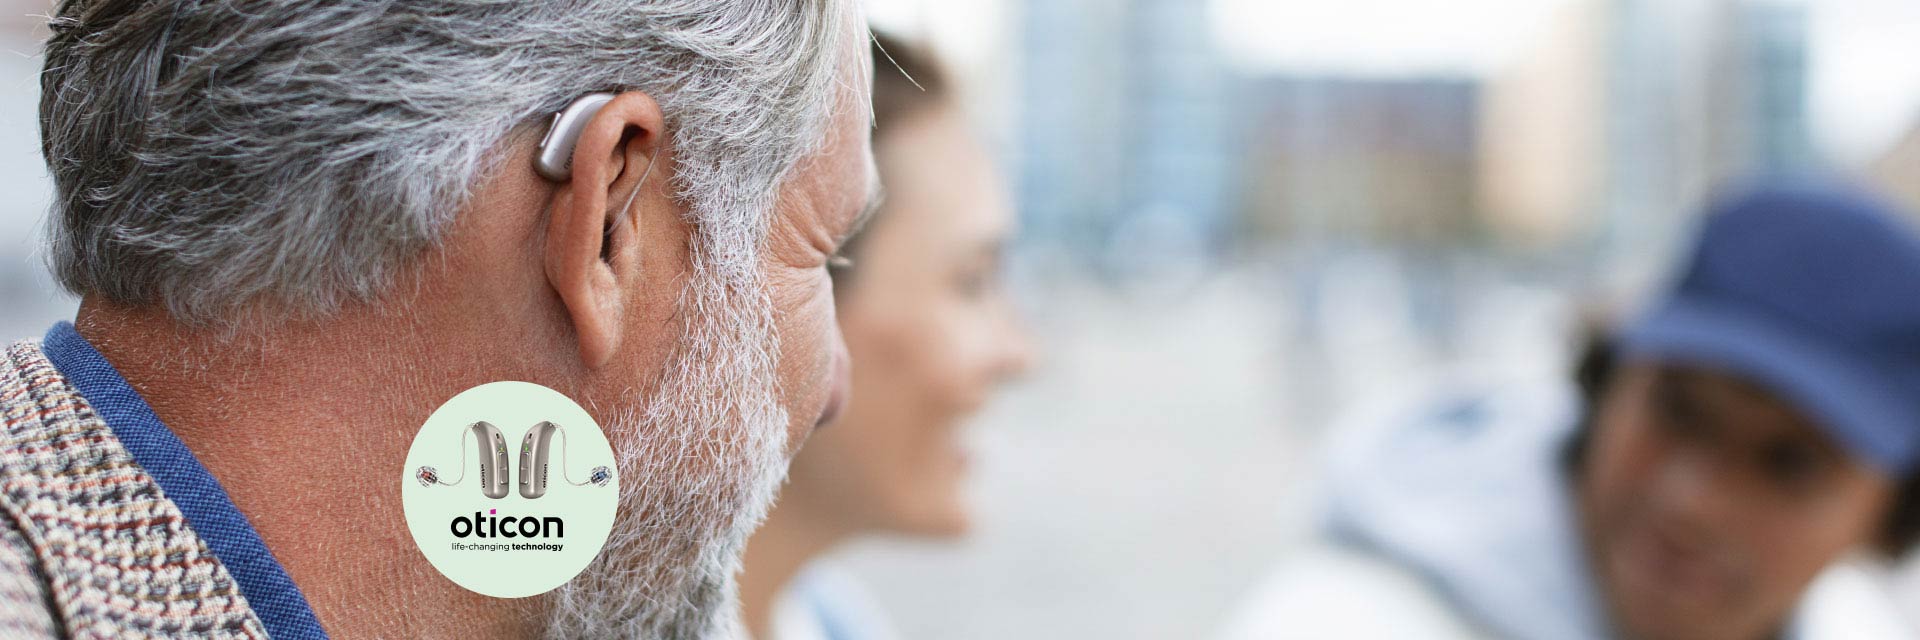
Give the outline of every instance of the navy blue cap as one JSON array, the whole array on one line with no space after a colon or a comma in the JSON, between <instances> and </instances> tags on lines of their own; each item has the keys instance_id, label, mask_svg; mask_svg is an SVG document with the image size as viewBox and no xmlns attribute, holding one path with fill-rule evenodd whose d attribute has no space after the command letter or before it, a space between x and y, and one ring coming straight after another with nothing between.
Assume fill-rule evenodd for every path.
<instances>
[{"instance_id":1,"label":"navy blue cap","mask_svg":"<svg viewBox=\"0 0 1920 640\"><path fill-rule=\"evenodd\" d=\"M1840 187L1798 186L1745 191L1718 203L1707 217L1692 257L1676 287L1653 311L1623 334L1621 346L1627 354L1712 367L1760 384L1808 414L1852 455L1898 478L1908 477L1920 460L1920 235L1905 224L1896 208L1864 193Z\"/></svg>"}]
</instances>

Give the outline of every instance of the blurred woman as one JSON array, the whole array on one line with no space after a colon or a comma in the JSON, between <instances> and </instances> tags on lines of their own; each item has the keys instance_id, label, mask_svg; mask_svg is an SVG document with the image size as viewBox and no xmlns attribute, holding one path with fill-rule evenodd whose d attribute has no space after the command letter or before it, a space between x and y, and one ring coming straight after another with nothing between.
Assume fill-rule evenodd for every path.
<instances>
[{"instance_id":1,"label":"blurred woman","mask_svg":"<svg viewBox=\"0 0 1920 640\"><path fill-rule=\"evenodd\" d=\"M969 513L961 492L967 461L958 439L961 422L985 403L995 389L1026 366L1025 344L1000 285L1002 253L1014 223L1006 191L985 148L972 133L940 70L917 51L885 37L875 38L874 151L886 197L882 210L844 253L834 275L838 316L854 363L850 404L836 423L815 433L794 460L779 502L749 544L741 584L746 624L759 640L867 640L891 635L855 586L814 561L844 542L870 533L952 538L968 531Z\"/></svg>"}]
</instances>

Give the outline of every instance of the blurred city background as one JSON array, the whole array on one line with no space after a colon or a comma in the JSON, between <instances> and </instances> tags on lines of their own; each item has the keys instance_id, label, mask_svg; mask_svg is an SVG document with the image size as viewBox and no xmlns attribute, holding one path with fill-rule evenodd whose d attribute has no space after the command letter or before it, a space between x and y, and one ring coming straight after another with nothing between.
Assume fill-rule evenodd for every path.
<instances>
[{"instance_id":1,"label":"blurred city background","mask_svg":"<svg viewBox=\"0 0 1920 640\"><path fill-rule=\"evenodd\" d=\"M1590 315L1629 312L1669 266L1704 198L1729 179L1805 168L1860 172L1920 205L1920 3L1901 0L1353 0L1334 2L1255 0L868 0L875 25L941 53L1017 186L1023 227L1012 273L1042 348L1041 365L975 425L977 532L954 544L874 540L841 554L845 564L870 583L907 638L1190 638L1213 631L1259 578L1303 539L1311 522L1315 450L1338 415L1457 371L1562 376L1578 324ZM47 0L5 0L0 50L0 336L31 337L73 312L35 253L51 188L37 149L38 51ZM1886 579L1920 618L1920 571L1899 569Z\"/></svg>"}]
</instances>

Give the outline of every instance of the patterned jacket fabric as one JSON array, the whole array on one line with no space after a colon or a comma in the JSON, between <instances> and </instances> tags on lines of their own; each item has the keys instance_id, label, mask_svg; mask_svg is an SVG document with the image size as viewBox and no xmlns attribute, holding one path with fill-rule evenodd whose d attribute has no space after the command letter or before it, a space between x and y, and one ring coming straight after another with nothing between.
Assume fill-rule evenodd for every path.
<instances>
[{"instance_id":1,"label":"patterned jacket fabric","mask_svg":"<svg viewBox=\"0 0 1920 640\"><path fill-rule=\"evenodd\" d=\"M265 638L268 634L227 570L189 526L182 513L126 449L102 419L44 356L36 340L11 344L0 359L0 509L0 619L0 638Z\"/></svg>"}]
</instances>

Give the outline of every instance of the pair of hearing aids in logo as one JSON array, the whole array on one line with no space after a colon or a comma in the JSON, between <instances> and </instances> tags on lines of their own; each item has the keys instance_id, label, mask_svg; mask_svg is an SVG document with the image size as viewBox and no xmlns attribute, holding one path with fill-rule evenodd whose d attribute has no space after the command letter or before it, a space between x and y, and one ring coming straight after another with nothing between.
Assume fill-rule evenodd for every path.
<instances>
[{"instance_id":1,"label":"pair of hearing aids in logo","mask_svg":"<svg viewBox=\"0 0 1920 640\"><path fill-rule=\"evenodd\" d=\"M555 433L560 435L562 479L572 486L606 486L612 478L612 469L604 465L592 468L585 481L573 481L566 465L567 448L565 432L561 426L549 421L541 421L528 430L521 442L518 469L518 493L524 499L538 499L547 493L550 480L550 459ZM483 495L493 499L505 498L509 492L509 456L505 437L495 425L485 421L477 421L467 427L480 452L479 478ZM450 482L443 479L433 466L418 467L415 476L422 486L458 486L464 479L467 469L464 443L468 438L461 437L461 475Z\"/></svg>"},{"instance_id":2,"label":"pair of hearing aids in logo","mask_svg":"<svg viewBox=\"0 0 1920 640\"><path fill-rule=\"evenodd\" d=\"M394 470L407 527L422 555L440 574L470 591L501 598L525 597L549 591L577 575L599 554L613 529L618 510L621 476L615 472L615 451L598 421L576 402L553 389L528 382L502 381L475 386L449 399L426 418L415 436L402 465Z\"/></svg>"}]
</instances>

